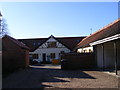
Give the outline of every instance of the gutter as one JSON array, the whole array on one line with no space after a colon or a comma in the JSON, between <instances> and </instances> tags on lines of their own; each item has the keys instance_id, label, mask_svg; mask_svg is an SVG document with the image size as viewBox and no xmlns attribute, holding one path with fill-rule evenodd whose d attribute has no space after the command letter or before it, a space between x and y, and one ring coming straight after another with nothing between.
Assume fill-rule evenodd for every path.
<instances>
[{"instance_id":1,"label":"gutter","mask_svg":"<svg viewBox=\"0 0 120 90\"><path fill-rule=\"evenodd\" d=\"M102 39L94 42L90 43L90 47L91 46L104 43L110 41L115 40L120 38L120 34L116 34L116 35Z\"/></svg>"}]
</instances>

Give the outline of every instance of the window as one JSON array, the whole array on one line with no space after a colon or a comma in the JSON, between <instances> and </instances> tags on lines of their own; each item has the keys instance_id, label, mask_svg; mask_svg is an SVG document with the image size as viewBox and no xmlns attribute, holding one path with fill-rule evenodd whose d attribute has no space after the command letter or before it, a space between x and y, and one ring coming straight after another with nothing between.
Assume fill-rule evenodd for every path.
<instances>
[{"instance_id":1,"label":"window","mask_svg":"<svg viewBox=\"0 0 120 90\"><path fill-rule=\"evenodd\" d=\"M56 42L48 42L47 45L48 43L48 48L55 48L56 46Z\"/></svg>"},{"instance_id":2,"label":"window","mask_svg":"<svg viewBox=\"0 0 120 90\"><path fill-rule=\"evenodd\" d=\"M90 48L89 50L90 54L92 51Z\"/></svg>"},{"instance_id":3,"label":"window","mask_svg":"<svg viewBox=\"0 0 120 90\"><path fill-rule=\"evenodd\" d=\"M84 50L84 53L88 52L86 51L88 50Z\"/></svg>"},{"instance_id":4,"label":"window","mask_svg":"<svg viewBox=\"0 0 120 90\"><path fill-rule=\"evenodd\" d=\"M55 57L55 53L51 53L50 57L51 55L51 59L54 59Z\"/></svg>"},{"instance_id":5,"label":"window","mask_svg":"<svg viewBox=\"0 0 120 90\"><path fill-rule=\"evenodd\" d=\"M80 40L77 40L77 42L80 42Z\"/></svg>"},{"instance_id":6,"label":"window","mask_svg":"<svg viewBox=\"0 0 120 90\"><path fill-rule=\"evenodd\" d=\"M38 59L38 54L33 54L33 58L35 59Z\"/></svg>"},{"instance_id":7,"label":"window","mask_svg":"<svg viewBox=\"0 0 120 90\"><path fill-rule=\"evenodd\" d=\"M34 45L36 45L35 41L33 44Z\"/></svg>"},{"instance_id":8,"label":"window","mask_svg":"<svg viewBox=\"0 0 120 90\"><path fill-rule=\"evenodd\" d=\"M40 45L40 42L38 42L38 45Z\"/></svg>"},{"instance_id":9,"label":"window","mask_svg":"<svg viewBox=\"0 0 120 90\"><path fill-rule=\"evenodd\" d=\"M61 51L61 54L66 53L63 51Z\"/></svg>"}]
</instances>

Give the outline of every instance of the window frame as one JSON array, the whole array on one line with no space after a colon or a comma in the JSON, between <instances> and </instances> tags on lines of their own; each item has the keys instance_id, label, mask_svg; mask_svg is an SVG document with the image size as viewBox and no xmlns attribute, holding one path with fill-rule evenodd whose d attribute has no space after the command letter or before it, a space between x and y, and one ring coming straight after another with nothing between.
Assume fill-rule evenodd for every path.
<instances>
[{"instance_id":1,"label":"window frame","mask_svg":"<svg viewBox=\"0 0 120 90\"><path fill-rule=\"evenodd\" d=\"M57 46L57 42L47 42L47 47L50 48L56 48Z\"/></svg>"}]
</instances>

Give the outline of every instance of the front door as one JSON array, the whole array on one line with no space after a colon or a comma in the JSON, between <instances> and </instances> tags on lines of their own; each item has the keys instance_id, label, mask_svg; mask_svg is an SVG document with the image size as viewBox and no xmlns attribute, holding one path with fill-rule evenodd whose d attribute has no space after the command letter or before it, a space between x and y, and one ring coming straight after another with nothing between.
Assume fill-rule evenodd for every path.
<instances>
[{"instance_id":1,"label":"front door","mask_svg":"<svg viewBox=\"0 0 120 90\"><path fill-rule=\"evenodd\" d=\"M44 64L46 61L46 53L44 53L42 54L43 60Z\"/></svg>"}]
</instances>

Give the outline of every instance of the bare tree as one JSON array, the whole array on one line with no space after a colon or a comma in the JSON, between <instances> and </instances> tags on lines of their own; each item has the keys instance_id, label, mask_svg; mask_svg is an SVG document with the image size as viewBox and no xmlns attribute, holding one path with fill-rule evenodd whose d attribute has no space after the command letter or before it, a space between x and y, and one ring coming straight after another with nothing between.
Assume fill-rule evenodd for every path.
<instances>
[{"instance_id":1,"label":"bare tree","mask_svg":"<svg viewBox=\"0 0 120 90\"><path fill-rule=\"evenodd\" d=\"M0 11L0 36L4 36L4 35L8 34L8 31L6 22L4 18L2 18L2 15Z\"/></svg>"}]
</instances>

